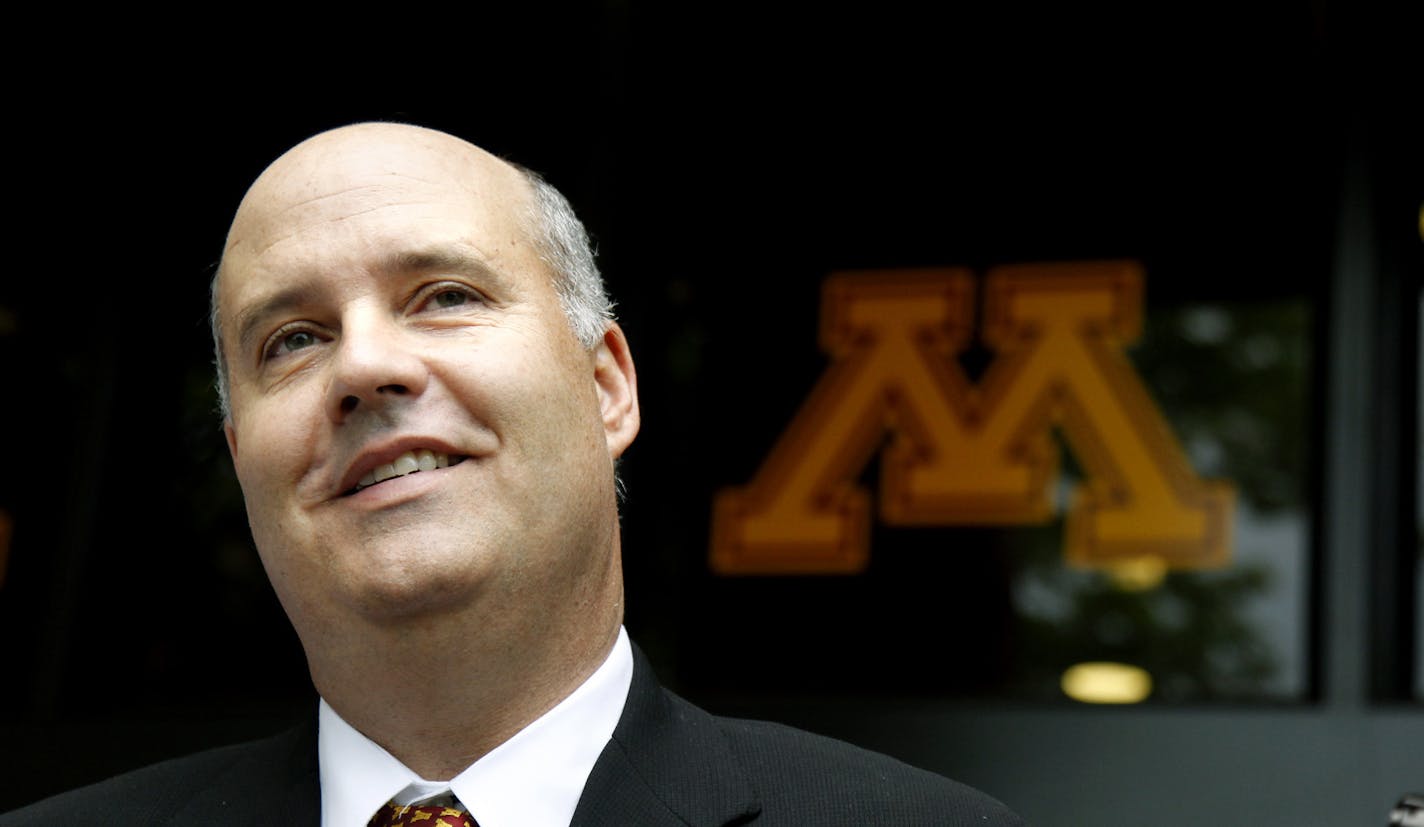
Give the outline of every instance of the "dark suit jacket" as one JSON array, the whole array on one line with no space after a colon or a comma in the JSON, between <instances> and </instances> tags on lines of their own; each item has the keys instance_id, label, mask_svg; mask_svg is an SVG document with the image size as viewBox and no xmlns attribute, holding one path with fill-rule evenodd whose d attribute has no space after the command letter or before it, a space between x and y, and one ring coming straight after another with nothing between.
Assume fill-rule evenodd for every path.
<instances>
[{"instance_id":1,"label":"dark suit jacket","mask_svg":"<svg viewBox=\"0 0 1424 827\"><path fill-rule=\"evenodd\" d=\"M645 658L635 649L635 671L626 707L612 738L593 768L573 818L574 827L721 826L912 825L1020 825L1024 822L998 802L970 788L869 751L776 724L715 717L661 688ZM315 716L307 723L272 738L208 751L145 768L0 816L0 827L31 825L318 825L319 793Z\"/></svg>"}]
</instances>

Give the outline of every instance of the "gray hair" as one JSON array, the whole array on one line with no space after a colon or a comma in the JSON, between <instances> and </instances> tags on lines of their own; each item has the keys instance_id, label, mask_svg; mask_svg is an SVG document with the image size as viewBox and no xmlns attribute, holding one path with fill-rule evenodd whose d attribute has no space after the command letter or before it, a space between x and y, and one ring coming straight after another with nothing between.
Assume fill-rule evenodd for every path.
<instances>
[{"instance_id":1,"label":"gray hair","mask_svg":"<svg viewBox=\"0 0 1424 827\"><path fill-rule=\"evenodd\" d=\"M595 254L586 229L563 194L533 171L515 164L515 168L524 176L534 195L525 216L527 230L535 240L540 257L552 274L553 284L572 330L585 348L592 349L601 341L610 321L614 319L613 305L595 262Z\"/></svg>"},{"instance_id":2,"label":"gray hair","mask_svg":"<svg viewBox=\"0 0 1424 827\"><path fill-rule=\"evenodd\" d=\"M592 349L601 341L609 322L614 319L613 305L596 264L594 251L586 229L563 194L535 172L520 165L511 163L529 185L532 196L521 217L541 259L551 272L553 285L569 324L577 339L585 348ZM231 418L228 369L223 346L218 287L222 269L220 262L210 283L210 310L209 319L214 345L214 362L220 414L225 422Z\"/></svg>"}]
</instances>

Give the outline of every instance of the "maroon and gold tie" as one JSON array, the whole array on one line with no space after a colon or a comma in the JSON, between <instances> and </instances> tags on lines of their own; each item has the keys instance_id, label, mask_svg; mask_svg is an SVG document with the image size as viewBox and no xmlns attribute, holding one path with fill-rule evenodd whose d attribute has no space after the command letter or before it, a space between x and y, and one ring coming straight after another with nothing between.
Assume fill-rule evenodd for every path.
<instances>
[{"instance_id":1,"label":"maroon and gold tie","mask_svg":"<svg viewBox=\"0 0 1424 827\"><path fill-rule=\"evenodd\" d=\"M389 802L379 810L368 823L368 827L479 827L474 819L463 809L438 805L398 805Z\"/></svg>"}]
</instances>

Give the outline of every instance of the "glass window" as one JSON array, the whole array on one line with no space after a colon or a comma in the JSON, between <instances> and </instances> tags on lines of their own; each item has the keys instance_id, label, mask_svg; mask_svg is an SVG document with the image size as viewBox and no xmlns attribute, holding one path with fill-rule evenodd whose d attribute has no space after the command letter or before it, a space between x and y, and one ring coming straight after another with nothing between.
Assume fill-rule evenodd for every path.
<instances>
[{"instance_id":1,"label":"glass window","mask_svg":"<svg viewBox=\"0 0 1424 827\"><path fill-rule=\"evenodd\" d=\"M1421 293L1419 307L1419 335L1416 368L1419 374L1417 388L1420 396L1416 406L1418 429L1416 440L1416 457L1418 472L1415 485L1416 499L1416 531L1413 544L1415 554L1414 613L1413 693L1416 700L1424 701L1424 294ZM1420 232L1424 237L1424 209L1421 209Z\"/></svg>"},{"instance_id":2,"label":"glass window","mask_svg":"<svg viewBox=\"0 0 1424 827\"><path fill-rule=\"evenodd\" d=\"M1014 269L1019 281L961 274L903 277L891 270L828 288L821 316L825 363L804 381L805 400L779 436L764 440L761 470L747 483L722 490L714 509L710 576L703 580L689 644L700 654L682 676L694 692L735 688L747 668L756 670L759 684L795 692L848 691L1110 702L1296 701L1311 693L1310 641L1314 300L1305 290L1249 295L1219 287L1195 293L1179 278L1155 292L1148 272L1136 293L1084 293L1082 269L1071 263L1055 282L1055 266ZM836 520L865 532L864 546L824 544ZM940 339L922 321L937 301L952 317ZM822 517L787 516L800 502ZM1094 317L1114 301L1120 315ZM863 304L836 296L857 290Z\"/></svg>"},{"instance_id":3,"label":"glass window","mask_svg":"<svg viewBox=\"0 0 1424 827\"><path fill-rule=\"evenodd\" d=\"M1308 302L1300 300L1192 303L1158 309L1149 315L1140 344L1132 352L1133 362L1198 476L1229 483L1235 495L1229 555L1218 564L1195 569L1171 566L1150 555L1100 567L1066 565L1058 548L1060 531L1004 535L1014 557L1013 598L1016 649L1013 672L1018 692L1046 697L1058 688L1090 701L1093 692L1074 692L1060 680L1081 664L1119 664L1143 670L1151 679L1151 698L1166 701L1300 699L1309 691L1308 607L1312 512L1308 491L1312 319ZM1075 463L1065 473L1064 486L1080 484Z\"/></svg>"}]
</instances>

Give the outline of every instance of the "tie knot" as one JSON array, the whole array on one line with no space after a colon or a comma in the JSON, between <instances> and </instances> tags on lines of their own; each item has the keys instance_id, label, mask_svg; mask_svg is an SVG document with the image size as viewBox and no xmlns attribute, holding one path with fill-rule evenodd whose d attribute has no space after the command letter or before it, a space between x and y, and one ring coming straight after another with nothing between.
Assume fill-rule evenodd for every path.
<instances>
[{"instance_id":1,"label":"tie knot","mask_svg":"<svg viewBox=\"0 0 1424 827\"><path fill-rule=\"evenodd\" d=\"M381 808L370 821L367 827L479 827L472 817L461 807L426 804L420 805L400 805L389 803Z\"/></svg>"}]
</instances>

